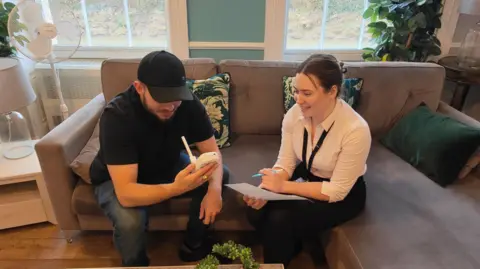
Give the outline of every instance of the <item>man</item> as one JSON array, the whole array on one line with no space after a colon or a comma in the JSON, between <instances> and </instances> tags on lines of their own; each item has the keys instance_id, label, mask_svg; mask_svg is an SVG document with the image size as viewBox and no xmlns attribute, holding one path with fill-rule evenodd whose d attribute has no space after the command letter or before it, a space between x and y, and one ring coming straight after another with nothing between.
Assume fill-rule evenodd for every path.
<instances>
[{"instance_id":1,"label":"man","mask_svg":"<svg viewBox=\"0 0 480 269\"><path fill-rule=\"evenodd\" d=\"M180 195L192 197L190 206L186 237L180 249L180 258L185 261L197 261L203 258L211 251L212 243L206 236L208 227L222 209L222 179L228 180L228 172L223 170L222 162L208 165L197 171L185 153L181 137L185 136L188 143L195 144L200 152L216 152L221 156L215 140L212 126L204 106L191 92L186 85L185 69L181 61L174 55L164 51L157 51L149 54L142 59L138 68L137 80L125 91L108 103L100 119L100 149L90 168L92 182L99 205L112 222L114 229L114 243L121 255L123 266L149 266L149 259L146 253L146 229L148 225L148 207Z\"/></svg>"}]
</instances>

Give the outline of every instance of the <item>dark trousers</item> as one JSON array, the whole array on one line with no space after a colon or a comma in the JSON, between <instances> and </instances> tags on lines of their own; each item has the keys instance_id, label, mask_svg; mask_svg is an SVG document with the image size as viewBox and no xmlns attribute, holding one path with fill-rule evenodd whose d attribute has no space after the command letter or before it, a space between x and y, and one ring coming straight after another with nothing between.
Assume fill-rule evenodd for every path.
<instances>
[{"instance_id":1,"label":"dark trousers","mask_svg":"<svg viewBox=\"0 0 480 269\"><path fill-rule=\"evenodd\" d=\"M149 260L146 250L147 239L146 232L148 225L148 206L142 207L127 208L122 206L119 202L115 193L112 181L107 181L97 186L94 190L97 201L103 211L113 224L114 232L114 243L122 258L122 262L123 266L149 266ZM190 245L195 245L201 242L207 234L208 229L208 225L203 224L203 220L199 220L200 205L208 189L208 183L205 184L178 197L192 197L189 208L189 221L188 221L185 241ZM177 169L179 171L188 165L190 161L187 155L182 154ZM223 184L228 183L229 174L228 169L224 166Z\"/></svg>"},{"instance_id":2,"label":"dark trousers","mask_svg":"<svg viewBox=\"0 0 480 269\"><path fill-rule=\"evenodd\" d=\"M297 245L304 239L317 237L321 233L356 217L364 208L366 196L366 191L365 184L362 177L360 177L345 200L334 203L330 203L323 201L314 201L313 203L309 201L270 201L264 207L259 210L248 208L247 215L249 221L259 234L260 239L263 246L264 262L269 264L272 263L281 263L286 267L294 256Z\"/></svg>"}]
</instances>

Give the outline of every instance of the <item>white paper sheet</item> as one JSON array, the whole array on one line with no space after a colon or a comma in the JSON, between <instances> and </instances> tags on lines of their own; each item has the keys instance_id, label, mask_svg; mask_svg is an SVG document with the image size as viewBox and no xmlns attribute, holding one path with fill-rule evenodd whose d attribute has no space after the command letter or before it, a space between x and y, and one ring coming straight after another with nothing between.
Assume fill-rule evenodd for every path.
<instances>
[{"instance_id":1,"label":"white paper sheet","mask_svg":"<svg viewBox=\"0 0 480 269\"><path fill-rule=\"evenodd\" d=\"M269 201L280 200L309 200L306 198L294 195L277 194L250 184L246 183L240 183L238 184L226 184L226 186L244 195L258 199L261 199Z\"/></svg>"}]
</instances>

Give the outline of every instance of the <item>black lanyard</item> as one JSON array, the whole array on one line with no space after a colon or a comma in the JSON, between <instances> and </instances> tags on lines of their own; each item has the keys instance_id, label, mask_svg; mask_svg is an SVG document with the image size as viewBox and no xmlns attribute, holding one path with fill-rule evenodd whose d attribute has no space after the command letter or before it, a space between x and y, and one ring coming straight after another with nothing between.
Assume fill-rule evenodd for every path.
<instances>
[{"instance_id":1,"label":"black lanyard","mask_svg":"<svg viewBox=\"0 0 480 269\"><path fill-rule=\"evenodd\" d=\"M310 156L308 164L307 171L310 173L314 158L316 154L322 145L328 133L332 127L334 123L332 123L332 124L328 130L324 130L315 147L312 151L312 153ZM306 129L304 129L304 133L303 150L302 154L303 162L305 162L306 158L306 154L308 139L308 133Z\"/></svg>"}]
</instances>

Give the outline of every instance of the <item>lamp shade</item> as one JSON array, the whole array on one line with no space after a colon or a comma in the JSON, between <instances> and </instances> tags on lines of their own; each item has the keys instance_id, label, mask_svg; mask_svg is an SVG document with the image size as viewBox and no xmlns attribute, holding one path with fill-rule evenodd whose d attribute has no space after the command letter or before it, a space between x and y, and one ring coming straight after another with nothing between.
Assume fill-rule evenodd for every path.
<instances>
[{"instance_id":1,"label":"lamp shade","mask_svg":"<svg viewBox=\"0 0 480 269\"><path fill-rule=\"evenodd\" d=\"M30 104L36 99L36 95L24 70L23 69L19 60L12 58L0 58L0 114L11 112L17 110Z\"/></svg>"},{"instance_id":2,"label":"lamp shade","mask_svg":"<svg viewBox=\"0 0 480 269\"><path fill-rule=\"evenodd\" d=\"M477 15L480 15L480 0L462 0L459 2L458 11L461 14Z\"/></svg>"}]
</instances>

